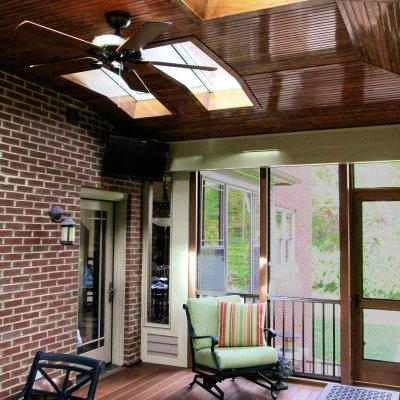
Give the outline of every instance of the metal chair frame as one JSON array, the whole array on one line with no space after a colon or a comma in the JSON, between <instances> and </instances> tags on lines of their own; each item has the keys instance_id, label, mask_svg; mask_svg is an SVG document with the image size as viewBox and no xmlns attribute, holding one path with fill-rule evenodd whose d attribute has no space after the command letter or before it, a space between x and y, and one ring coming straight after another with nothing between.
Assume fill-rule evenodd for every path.
<instances>
[{"instance_id":1,"label":"metal chair frame","mask_svg":"<svg viewBox=\"0 0 400 400\"><path fill-rule=\"evenodd\" d=\"M190 384L191 389L196 383L219 400L224 400L224 393L217 384L226 379L230 379L234 380L237 377L242 377L270 391L273 400L277 399L278 393L289 388L280 380L274 381L268 377L272 369L275 369L277 363L267 365L263 365L246 368L230 369L222 369L219 364L215 352L215 348L219 342L217 338L212 336L197 336L192 325L188 308L185 303L183 307L185 311L187 319L190 342L192 361L192 371L196 374L193 380ZM194 340L207 338L211 339L211 354L214 362L217 368L212 368L198 364L195 360L195 355ZM264 329L267 345L271 346L272 340L277 334L272 328Z\"/></svg>"},{"instance_id":2,"label":"metal chair frame","mask_svg":"<svg viewBox=\"0 0 400 400\"><path fill-rule=\"evenodd\" d=\"M32 395L36 395L51 399L62 400L94 400L98 379L101 372L104 366L103 362L86 357L66 354L47 353L39 351L35 356L25 386L21 392L12 398L12 400L31 400ZM52 392L35 388L34 385L38 371L49 384L55 390ZM47 369L62 370L64 373L64 379L61 387L58 386L45 370ZM74 393L82 387L88 383L90 383L86 397L75 396ZM79 374L79 378L76 383L70 386L70 376L72 372Z\"/></svg>"}]
</instances>

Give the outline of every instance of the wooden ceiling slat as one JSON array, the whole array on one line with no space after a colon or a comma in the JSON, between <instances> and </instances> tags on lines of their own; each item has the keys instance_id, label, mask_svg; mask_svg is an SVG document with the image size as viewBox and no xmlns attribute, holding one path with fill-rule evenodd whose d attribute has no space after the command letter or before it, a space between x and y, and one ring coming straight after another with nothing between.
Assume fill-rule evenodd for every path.
<instances>
[{"instance_id":1,"label":"wooden ceiling slat","mask_svg":"<svg viewBox=\"0 0 400 400\"><path fill-rule=\"evenodd\" d=\"M104 14L111 9L122 9L134 15L133 24L124 33L125 38L135 33L145 21L171 21L174 25L155 42L194 35L242 77L260 103L262 108L235 109L206 112L186 89L164 78L158 72L143 72L146 83L163 103L174 112L174 116L133 120L108 99L60 78L39 80L45 85L82 100L111 120L122 131L139 137L175 140L289 131L400 122L400 77L358 61L357 57L369 63L383 65L394 71L400 64L399 24L400 10L398 3L387 1L381 2L373 0L368 6L359 0L314 0L295 5L213 20L202 23L186 14L171 0L115 0L107 3L101 0L55 2L50 0L5 0L0 3L2 54L0 68L14 73L29 63L44 62L76 55L62 49L24 40L14 35L14 27L25 18L89 41L96 35L111 33L111 29L104 20Z\"/></svg>"},{"instance_id":2,"label":"wooden ceiling slat","mask_svg":"<svg viewBox=\"0 0 400 400\"><path fill-rule=\"evenodd\" d=\"M342 15L352 41L360 59L366 62L392 72L400 74L400 39L399 35L400 31L398 15L398 2L395 0L374 0L370 1L358 0L337 0L339 9Z\"/></svg>"}]
</instances>

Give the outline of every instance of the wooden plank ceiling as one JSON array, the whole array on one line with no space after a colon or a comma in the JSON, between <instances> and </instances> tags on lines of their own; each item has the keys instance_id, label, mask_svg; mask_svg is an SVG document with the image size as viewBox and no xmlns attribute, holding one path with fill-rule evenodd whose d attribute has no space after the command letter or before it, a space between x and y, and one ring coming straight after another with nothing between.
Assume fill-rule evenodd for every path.
<instances>
[{"instance_id":1,"label":"wooden plank ceiling","mask_svg":"<svg viewBox=\"0 0 400 400\"><path fill-rule=\"evenodd\" d=\"M176 0L115 0L106 2L99 0L88 0L81 2L74 0L55 1L49 0L3 0L0 4L1 69L26 77L25 65L75 56L70 52L18 37L14 33L15 25L27 19L90 41L94 36L112 32L103 18L106 11L115 9L125 10L135 17L133 24L123 35L131 35L144 21L171 21L173 25L157 42L180 38L195 36L242 77L262 107L206 112L178 87L170 87L156 72L148 75L157 96L173 112L172 116L133 120L109 100L61 78L44 79L35 77L31 79L85 102L113 121L122 133L137 137L168 141L345 127L400 123L400 77L386 70L398 73L400 69L398 23L400 15L397 4L367 2L354 0L311 0L296 4L202 22L183 10Z\"/></svg>"}]
</instances>

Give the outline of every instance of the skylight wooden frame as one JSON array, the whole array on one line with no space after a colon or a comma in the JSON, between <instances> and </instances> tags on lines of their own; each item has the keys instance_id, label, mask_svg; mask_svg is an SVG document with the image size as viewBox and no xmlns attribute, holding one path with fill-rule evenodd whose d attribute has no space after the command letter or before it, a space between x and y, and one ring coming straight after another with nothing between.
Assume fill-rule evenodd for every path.
<instances>
[{"instance_id":1,"label":"skylight wooden frame","mask_svg":"<svg viewBox=\"0 0 400 400\"><path fill-rule=\"evenodd\" d=\"M211 20L228 17L241 15L249 13L261 12L267 10L284 7L289 7L306 2L306 0L234 0L170 0L176 4L193 20L197 22Z\"/></svg>"}]
</instances>

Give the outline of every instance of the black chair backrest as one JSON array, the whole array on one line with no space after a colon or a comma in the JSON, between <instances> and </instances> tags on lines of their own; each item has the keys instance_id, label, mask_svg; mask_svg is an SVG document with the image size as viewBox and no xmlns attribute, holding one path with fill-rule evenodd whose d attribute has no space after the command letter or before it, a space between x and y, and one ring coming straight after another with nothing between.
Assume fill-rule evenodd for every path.
<instances>
[{"instance_id":1,"label":"black chair backrest","mask_svg":"<svg viewBox=\"0 0 400 400\"><path fill-rule=\"evenodd\" d=\"M99 376L104 364L103 362L86 357L66 354L47 353L39 351L36 354L28 376L27 382L19 398L24 399L30 399L32 394L44 396L51 399L64 400L93 400L95 393ZM55 391L48 391L36 388L34 386L36 378L38 371ZM56 384L47 371L51 369L53 371L62 371L63 376L61 388ZM89 382L89 385L86 397L78 397L73 394ZM76 373L78 378L72 386L70 384L71 373Z\"/></svg>"}]
</instances>

